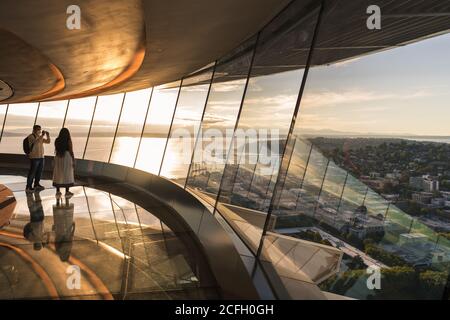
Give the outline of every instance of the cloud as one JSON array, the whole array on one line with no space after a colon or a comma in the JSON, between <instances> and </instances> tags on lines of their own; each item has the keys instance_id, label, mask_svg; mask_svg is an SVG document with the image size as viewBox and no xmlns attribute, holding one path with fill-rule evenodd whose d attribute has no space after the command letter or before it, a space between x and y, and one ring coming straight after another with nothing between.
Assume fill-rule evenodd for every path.
<instances>
[{"instance_id":1,"label":"cloud","mask_svg":"<svg viewBox=\"0 0 450 320\"><path fill-rule=\"evenodd\" d=\"M208 102L207 109L212 108L216 109L219 108L223 106L239 106L241 102L241 100L239 99L235 99L231 100L209 100Z\"/></svg>"},{"instance_id":2,"label":"cloud","mask_svg":"<svg viewBox=\"0 0 450 320\"><path fill-rule=\"evenodd\" d=\"M314 108L339 105L344 103L347 107L350 104L390 100L408 100L431 96L435 95L429 91L424 89L415 90L410 92L390 92L381 93L373 91L357 89L351 89L353 90L339 91L327 91L306 93L303 97L301 103L301 108ZM385 110L386 107L381 106L376 108L376 111Z\"/></svg>"},{"instance_id":3,"label":"cloud","mask_svg":"<svg viewBox=\"0 0 450 320\"><path fill-rule=\"evenodd\" d=\"M297 99L297 95L291 94L292 95L286 94L279 94L281 95L276 95L268 97L257 98L257 97L253 98L249 98L244 101L245 105L257 105L259 110L266 110L272 112L279 112L288 109L293 109L295 105Z\"/></svg>"},{"instance_id":4,"label":"cloud","mask_svg":"<svg viewBox=\"0 0 450 320\"><path fill-rule=\"evenodd\" d=\"M214 84L212 88L212 91L215 92L229 92L242 91L243 89L243 87L244 81L239 81L242 83L234 84L228 83L224 83Z\"/></svg>"},{"instance_id":5,"label":"cloud","mask_svg":"<svg viewBox=\"0 0 450 320\"><path fill-rule=\"evenodd\" d=\"M206 92L208 89L209 83L203 83L205 84L197 85L187 86L183 86L182 91L187 92Z\"/></svg>"}]
</instances>

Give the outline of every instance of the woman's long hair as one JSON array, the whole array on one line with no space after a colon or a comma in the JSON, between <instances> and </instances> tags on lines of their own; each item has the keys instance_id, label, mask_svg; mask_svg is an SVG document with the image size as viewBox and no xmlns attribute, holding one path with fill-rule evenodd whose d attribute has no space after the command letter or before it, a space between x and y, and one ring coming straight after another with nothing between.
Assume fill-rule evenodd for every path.
<instances>
[{"instance_id":1,"label":"woman's long hair","mask_svg":"<svg viewBox=\"0 0 450 320\"><path fill-rule=\"evenodd\" d=\"M63 127L60 131L58 136L55 141L55 151L57 156L62 157L64 156L66 151L72 152L72 143L70 133L68 129Z\"/></svg>"}]
</instances>

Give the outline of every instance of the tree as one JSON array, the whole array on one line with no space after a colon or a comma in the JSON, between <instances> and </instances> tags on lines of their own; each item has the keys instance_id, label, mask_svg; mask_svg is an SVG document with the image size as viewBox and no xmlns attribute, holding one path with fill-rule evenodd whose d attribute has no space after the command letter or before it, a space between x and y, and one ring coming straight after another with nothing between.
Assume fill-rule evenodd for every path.
<instances>
[{"instance_id":1,"label":"tree","mask_svg":"<svg viewBox=\"0 0 450 320\"><path fill-rule=\"evenodd\" d=\"M366 266L361 256L357 255L355 255L347 265L349 268L350 269L362 269Z\"/></svg>"},{"instance_id":2,"label":"tree","mask_svg":"<svg viewBox=\"0 0 450 320\"><path fill-rule=\"evenodd\" d=\"M411 215L417 215L421 214L421 207L417 202L413 201L408 201L408 206L406 210L407 213Z\"/></svg>"},{"instance_id":3,"label":"tree","mask_svg":"<svg viewBox=\"0 0 450 320\"><path fill-rule=\"evenodd\" d=\"M373 244L366 244L365 247L365 253L374 258L384 263L389 266L409 266L409 265L406 261L399 257L391 253L386 251L379 247Z\"/></svg>"},{"instance_id":4,"label":"tree","mask_svg":"<svg viewBox=\"0 0 450 320\"><path fill-rule=\"evenodd\" d=\"M447 282L447 272L441 272L428 270L419 274L419 280L423 297L425 299L441 299Z\"/></svg>"},{"instance_id":5,"label":"tree","mask_svg":"<svg viewBox=\"0 0 450 320\"><path fill-rule=\"evenodd\" d=\"M388 269L381 269L382 280L381 281L381 290L375 290L375 299L417 299L417 277L415 272L413 268L409 267L399 266L395 266Z\"/></svg>"},{"instance_id":6,"label":"tree","mask_svg":"<svg viewBox=\"0 0 450 320\"><path fill-rule=\"evenodd\" d=\"M347 271L329 278L319 286L322 290L337 293L335 294L346 295L346 293L355 283L359 278L366 277L366 273L365 269L361 270L353 270Z\"/></svg>"}]
</instances>

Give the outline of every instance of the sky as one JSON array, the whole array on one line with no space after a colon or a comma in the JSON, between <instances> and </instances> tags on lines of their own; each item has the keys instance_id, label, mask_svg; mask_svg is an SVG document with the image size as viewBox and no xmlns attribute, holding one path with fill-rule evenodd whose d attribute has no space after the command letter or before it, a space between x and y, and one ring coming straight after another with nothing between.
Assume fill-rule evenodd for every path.
<instances>
[{"instance_id":1,"label":"sky","mask_svg":"<svg viewBox=\"0 0 450 320\"><path fill-rule=\"evenodd\" d=\"M314 67L310 69L301 105L296 129L303 133L316 134L338 133L380 135L429 135L450 136L450 33L400 47L325 66ZM267 128L279 128L283 131L288 129L304 70L294 70L287 72L251 78L244 103L240 121L240 127ZM221 84L215 82L211 90L205 119L214 127L233 127L244 86L243 80ZM184 87L179 98L179 107L175 115L176 123L181 126L190 124L200 119L208 85ZM177 96L177 89L154 89L147 121L148 129L169 126ZM143 122L151 89L127 93L122 114L122 122L126 122L129 127ZM96 124L110 123L116 126L123 94L99 97L95 117ZM71 100L67 115L68 121L83 120L88 124L96 97ZM44 126L53 119L63 117L67 101L41 103L38 119ZM27 115L36 108L36 104L10 105L7 120Z\"/></svg>"},{"instance_id":2,"label":"sky","mask_svg":"<svg viewBox=\"0 0 450 320\"><path fill-rule=\"evenodd\" d=\"M354 59L325 66L314 67L310 69L306 86L302 100L296 128L299 132L311 134L351 134L395 136L406 135L450 136L450 34L446 34L401 47L371 54ZM281 73L251 78L248 87L240 119L240 128L278 128L285 132L289 126L303 74L302 69ZM237 95L232 98L230 92L241 92L238 86L229 84L221 86L219 91L212 87L207 112L209 121L219 128L223 122L229 125L234 121Z\"/></svg>"},{"instance_id":3,"label":"sky","mask_svg":"<svg viewBox=\"0 0 450 320\"><path fill-rule=\"evenodd\" d=\"M352 60L331 65L312 68L309 73L306 89L302 101L300 116L301 128L305 131L313 132L329 130L365 134L422 135L450 135L450 33L405 46L360 57Z\"/></svg>"}]
</instances>

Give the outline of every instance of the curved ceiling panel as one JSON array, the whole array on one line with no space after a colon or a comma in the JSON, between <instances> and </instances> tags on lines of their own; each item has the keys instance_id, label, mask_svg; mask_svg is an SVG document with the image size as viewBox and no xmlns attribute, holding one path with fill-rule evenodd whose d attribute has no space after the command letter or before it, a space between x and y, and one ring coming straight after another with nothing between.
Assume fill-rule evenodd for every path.
<instances>
[{"instance_id":1,"label":"curved ceiling panel","mask_svg":"<svg viewBox=\"0 0 450 320\"><path fill-rule=\"evenodd\" d=\"M160 1L154 0L144 0L146 27L146 44L148 53L139 72L125 84L109 92L120 92L140 89L174 81L220 58L256 33L285 7L289 4L292 0L231 0L221 1L195 0L191 1L175 0ZM302 0L306 4L312 0Z\"/></svg>"},{"instance_id":2,"label":"curved ceiling panel","mask_svg":"<svg viewBox=\"0 0 450 320\"><path fill-rule=\"evenodd\" d=\"M13 91L11 87L5 82L1 80L0 81L0 102L3 100L5 100L13 95Z\"/></svg>"},{"instance_id":3,"label":"curved ceiling panel","mask_svg":"<svg viewBox=\"0 0 450 320\"><path fill-rule=\"evenodd\" d=\"M62 83L62 90L64 87L64 81L57 69L49 60L36 49L11 32L0 29L0 79L4 85L0 84L2 88L0 92L0 101L13 100L16 102L23 102L26 100L32 100L42 96L45 93L60 89Z\"/></svg>"},{"instance_id":4,"label":"curved ceiling panel","mask_svg":"<svg viewBox=\"0 0 450 320\"><path fill-rule=\"evenodd\" d=\"M14 95L3 101L9 103L24 101L58 100L89 95L105 94L140 89L178 79L222 56L256 32L291 1L289 0L230 0L222 1L194 0L190 1L178 0L79 0L76 4L80 7L81 29L68 30L65 23L72 13L67 14L67 8L74 3L70 0L22 0L19 4L12 0L1 0L0 5L0 27L14 34L32 49L28 50L22 45L0 40L0 78L13 86ZM32 55L41 57L36 60Z\"/></svg>"},{"instance_id":5,"label":"curved ceiling panel","mask_svg":"<svg viewBox=\"0 0 450 320\"><path fill-rule=\"evenodd\" d=\"M24 0L19 4L15 1L6 0L0 2L0 27L12 32L36 49L41 55L47 57L61 73L65 81L65 89L37 99L40 100L48 98L56 99L100 88L118 78L130 65L134 59L137 51L141 48L145 38L145 32L142 2L138 0L117 1L105 0L85 0L77 2L81 12L81 29L68 30L66 22L70 15L65 11L74 2L70 0L42 0L38 1L30 0ZM36 94L42 93L42 88L34 88L45 83L46 77L36 81L28 80L29 73L19 73L14 75L26 84L26 88L21 86L14 86L15 94L8 102L15 102L36 97ZM19 51L14 45L2 43L0 45L0 60L6 59L11 56L20 55L29 64L28 68L36 68L34 60L24 58L29 54L26 50ZM48 75L47 82L54 82L54 72ZM5 73L3 67L0 72Z\"/></svg>"}]
</instances>

